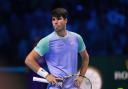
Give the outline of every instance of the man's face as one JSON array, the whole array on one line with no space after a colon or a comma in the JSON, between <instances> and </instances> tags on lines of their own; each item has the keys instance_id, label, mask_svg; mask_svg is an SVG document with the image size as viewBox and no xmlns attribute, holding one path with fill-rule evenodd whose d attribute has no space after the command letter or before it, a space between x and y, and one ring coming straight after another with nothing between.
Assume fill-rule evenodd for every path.
<instances>
[{"instance_id":1,"label":"man's face","mask_svg":"<svg viewBox=\"0 0 128 89\"><path fill-rule=\"evenodd\" d=\"M52 24L56 32L59 31L67 29L66 28L67 19L65 19L61 16L62 17L52 17Z\"/></svg>"}]
</instances>

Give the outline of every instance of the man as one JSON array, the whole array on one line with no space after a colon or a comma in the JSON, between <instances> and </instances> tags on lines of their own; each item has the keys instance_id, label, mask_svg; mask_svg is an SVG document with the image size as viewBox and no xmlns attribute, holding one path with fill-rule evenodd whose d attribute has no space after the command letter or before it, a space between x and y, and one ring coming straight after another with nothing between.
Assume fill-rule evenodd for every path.
<instances>
[{"instance_id":1,"label":"man","mask_svg":"<svg viewBox=\"0 0 128 89\"><path fill-rule=\"evenodd\" d=\"M80 76L76 78L75 81L76 86L79 86L83 79L81 76L84 76L86 72L88 66L89 60L89 58L85 45L81 36L73 32L69 31L66 29L67 19L68 13L66 9L62 8L57 8L52 11L52 24L54 28L55 31L50 34L39 41L39 42L36 46L28 55L25 61L26 65L39 75L42 77L46 78L50 83L48 87L48 89L60 89L60 88L55 86L55 85L59 79L60 80L64 77L68 75L68 73L72 74L76 74L77 72L77 64L78 58L77 60L78 55L78 51L81 55L82 59L83 59L81 68L80 69ZM50 73L49 73L42 68L37 62L37 60L42 56L44 56L45 59L49 69ZM65 85L66 88L64 89L72 89L72 87L71 86L67 86Z\"/></svg>"}]
</instances>

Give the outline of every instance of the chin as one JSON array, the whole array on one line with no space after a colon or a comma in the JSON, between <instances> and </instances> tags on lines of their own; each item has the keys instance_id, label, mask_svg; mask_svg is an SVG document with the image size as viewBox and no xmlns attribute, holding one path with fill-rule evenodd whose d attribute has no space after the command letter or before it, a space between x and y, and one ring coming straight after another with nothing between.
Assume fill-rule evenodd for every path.
<instances>
[{"instance_id":1,"label":"chin","mask_svg":"<svg viewBox=\"0 0 128 89\"><path fill-rule=\"evenodd\" d=\"M63 31L60 29L55 29L56 33L57 32Z\"/></svg>"}]
</instances>

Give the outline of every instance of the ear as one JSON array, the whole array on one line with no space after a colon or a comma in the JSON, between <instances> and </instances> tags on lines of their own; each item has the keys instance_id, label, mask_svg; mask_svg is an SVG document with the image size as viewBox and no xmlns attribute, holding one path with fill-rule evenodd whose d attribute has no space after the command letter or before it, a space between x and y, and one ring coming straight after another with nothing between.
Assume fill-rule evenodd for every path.
<instances>
[{"instance_id":1,"label":"ear","mask_svg":"<svg viewBox=\"0 0 128 89\"><path fill-rule=\"evenodd\" d=\"M65 22L66 24L68 20L66 19L68 18L65 18Z\"/></svg>"}]
</instances>

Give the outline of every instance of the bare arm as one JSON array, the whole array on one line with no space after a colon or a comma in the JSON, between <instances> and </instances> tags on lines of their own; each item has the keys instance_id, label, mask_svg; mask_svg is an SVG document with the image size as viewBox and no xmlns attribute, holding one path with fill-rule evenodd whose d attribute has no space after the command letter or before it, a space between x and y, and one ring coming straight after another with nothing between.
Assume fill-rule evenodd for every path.
<instances>
[{"instance_id":1,"label":"bare arm","mask_svg":"<svg viewBox=\"0 0 128 89\"><path fill-rule=\"evenodd\" d=\"M81 76L77 77L75 83L75 85L79 87L82 82L83 78L84 77L80 77L83 76L84 76L87 70L89 62L89 56L86 50L85 50L80 53L82 58L83 59L81 68L80 69L80 74Z\"/></svg>"},{"instance_id":2,"label":"bare arm","mask_svg":"<svg viewBox=\"0 0 128 89\"><path fill-rule=\"evenodd\" d=\"M37 64L37 60L41 57L36 51L32 50L28 55L25 60L25 64L31 69L35 72L37 72L40 67L38 63Z\"/></svg>"},{"instance_id":3,"label":"bare arm","mask_svg":"<svg viewBox=\"0 0 128 89\"><path fill-rule=\"evenodd\" d=\"M36 51L32 50L28 55L25 60L25 64L36 73L37 73L40 68L41 68L37 62L37 60L41 57ZM62 80L59 78L57 78L51 74L47 74L47 76L45 78L50 82L53 84L57 83L57 80ZM39 75L40 75L40 74L39 73ZM41 73L41 75L42 75L42 74Z\"/></svg>"},{"instance_id":4,"label":"bare arm","mask_svg":"<svg viewBox=\"0 0 128 89\"><path fill-rule=\"evenodd\" d=\"M80 69L80 75L84 76L87 70L89 62L89 56L87 52L87 50L85 50L80 53L82 58L83 59L81 68Z\"/></svg>"}]
</instances>

